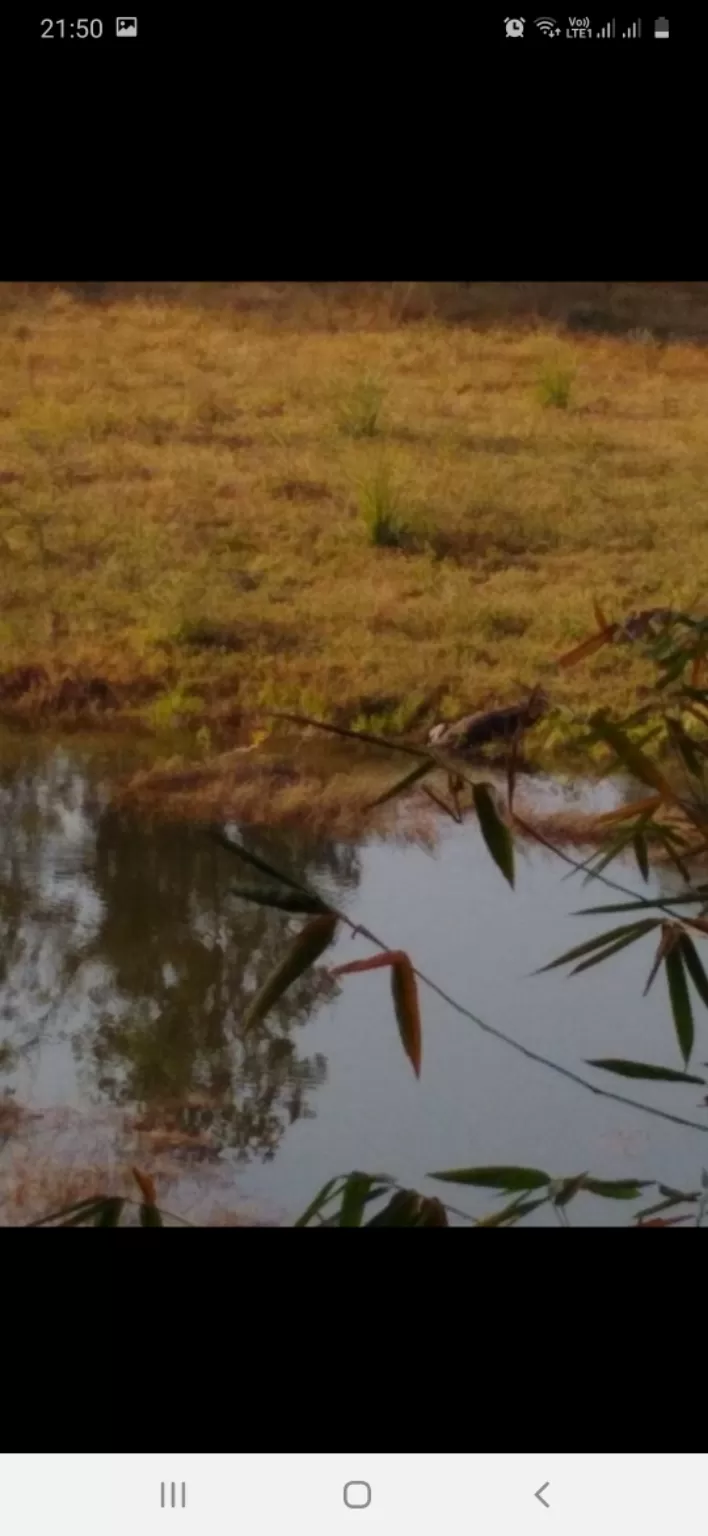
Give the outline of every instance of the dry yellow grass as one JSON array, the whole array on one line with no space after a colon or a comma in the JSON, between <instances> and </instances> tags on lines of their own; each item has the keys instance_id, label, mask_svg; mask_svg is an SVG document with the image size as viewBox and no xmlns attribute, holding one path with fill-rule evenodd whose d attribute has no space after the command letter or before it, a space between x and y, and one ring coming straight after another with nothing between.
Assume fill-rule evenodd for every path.
<instances>
[{"instance_id":1,"label":"dry yellow grass","mask_svg":"<svg viewBox=\"0 0 708 1536\"><path fill-rule=\"evenodd\" d=\"M96 303L42 285L0 285L0 708L5 714L139 720L154 728L186 727L210 747L230 743L241 722L279 707L398 732L430 690L439 689L442 714L507 701L541 678L558 701L582 714L594 700L629 709L645 678L631 647L610 649L580 668L556 675L553 658L593 629L592 595L613 618L652 604L695 605L701 597L708 545L703 493L708 471L708 360L689 332L708 333L708 285L392 285L253 285L142 290L123 285ZM409 539L399 548L372 543L361 502L382 475ZM342 429L343 415L363 384L382 391L375 434L357 437ZM572 379L567 408L543 407L543 378L558 368Z\"/></svg>"}]
</instances>

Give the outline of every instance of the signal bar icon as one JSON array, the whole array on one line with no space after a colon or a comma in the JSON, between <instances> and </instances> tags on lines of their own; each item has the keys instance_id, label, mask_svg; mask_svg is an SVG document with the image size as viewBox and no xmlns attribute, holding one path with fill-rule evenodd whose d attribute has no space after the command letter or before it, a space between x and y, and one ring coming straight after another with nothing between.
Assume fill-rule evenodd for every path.
<instances>
[{"instance_id":1,"label":"signal bar icon","mask_svg":"<svg viewBox=\"0 0 708 1536\"><path fill-rule=\"evenodd\" d=\"M629 26L622 34L622 38L635 39L641 38L641 19L639 19Z\"/></svg>"},{"instance_id":2,"label":"signal bar icon","mask_svg":"<svg viewBox=\"0 0 708 1536\"><path fill-rule=\"evenodd\" d=\"M615 38L615 21L613 18L597 31L596 36L600 38Z\"/></svg>"},{"instance_id":3,"label":"signal bar icon","mask_svg":"<svg viewBox=\"0 0 708 1536\"><path fill-rule=\"evenodd\" d=\"M169 1504L173 1508L177 1507L178 1499L182 1508L186 1508L186 1482L179 1485L180 1493L178 1494L178 1485L173 1482L169 1483L161 1482L161 1507L164 1508Z\"/></svg>"}]
</instances>

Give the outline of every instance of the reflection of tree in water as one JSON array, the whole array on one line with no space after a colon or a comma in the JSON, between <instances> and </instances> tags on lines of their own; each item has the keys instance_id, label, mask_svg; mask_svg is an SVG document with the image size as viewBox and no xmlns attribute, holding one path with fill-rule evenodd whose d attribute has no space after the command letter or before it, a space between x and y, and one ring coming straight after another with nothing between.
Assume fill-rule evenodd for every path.
<instances>
[{"instance_id":1,"label":"reflection of tree in water","mask_svg":"<svg viewBox=\"0 0 708 1536\"><path fill-rule=\"evenodd\" d=\"M306 972L271 1011L265 1024L244 1032L240 1022L249 999L280 959L301 919L239 900L232 892L245 867L201 832L180 826L143 827L125 815L109 810L101 816L96 839L95 884L105 908L90 954L110 968L101 999L101 1020L80 1043L81 1059L92 1063L100 1091L118 1103L202 1103L190 1113L189 1130L209 1129L215 1139L248 1154L273 1155L288 1123L308 1113L307 1092L326 1079L326 1060L320 1055L299 1058L291 1035L335 989L322 968ZM360 867L356 849L245 829L242 840L252 851L326 890L356 885Z\"/></svg>"},{"instance_id":2,"label":"reflection of tree in water","mask_svg":"<svg viewBox=\"0 0 708 1536\"><path fill-rule=\"evenodd\" d=\"M58 751L47 757L14 738L4 743L0 765L0 1043L8 1048L3 1053L3 1064L14 1061L16 1051L40 1043L63 1009L77 966L77 950L88 916L80 873L86 845L86 813L90 798L86 778L66 754Z\"/></svg>"},{"instance_id":3,"label":"reflection of tree in water","mask_svg":"<svg viewBox=\"0 0 708 1536\"><path fill-rule=\"evenodd\" d=\"M278 960L302 920L237 899L232 889L242 878L257 884L258 876L203 833L183 826L144 826L107 808L78 762L62 750L47 755L16 741L3 749L0 771L0 1046L35 1043L30 1060L46 1038L70 1034L89 1087L119 1104L186 1104L187 1131L209 1128L215 1142L238 1148L242 1155L272 1155L289 1123L310 1113L309 1092L326 1078L325 1058L298 1056L294 1032L334 990L323 969L307 972L271 1012L265 1024L245 1034L240 1024L245 1005ZM360 878L357 850L291 834L244 829L243 842L262 857L312 883L339 903Z\"/></svg>"}]
</instances>

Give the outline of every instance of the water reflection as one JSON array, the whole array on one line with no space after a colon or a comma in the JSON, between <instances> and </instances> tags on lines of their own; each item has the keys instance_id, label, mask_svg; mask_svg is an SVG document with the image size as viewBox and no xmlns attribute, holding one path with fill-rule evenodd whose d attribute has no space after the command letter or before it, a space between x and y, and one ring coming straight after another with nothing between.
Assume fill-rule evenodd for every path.
<instances>
[{"instance_id":1,"label":"water reflection","mask_svg":"<svg viewBox=\"0 0 708 1536\"><path fill-rule=\"evenodd\" d=\"M0 745L0 1053L0 1066L20 1105L97 1115L111 1111L155 1149L178 1148L189 1170L202 1157L211 1186L243 1165L235 1204L246 1194L268 1215L285 1220L300 1212L328 1176L356 1167L379 1168L434 1195L441 1191L424 1177L431 1168L518 1161L568 1175L586 1168L599 1177L658 1177L679 1187L693 1187L705 1159L705 1138L584 1092L485 1035L428 991L423 992L423 1074L419 1083L403 1058L384 973L347 977L337 997L323 967L306 974L252 1033L241 1026L246 1005L281 955L299 919L243 901L233 892L243 870L227 851L195 829L139 822L110 806L109 766L73 750L47 750L29 739ZM311 883L439 981L459 1000L516 1041L590 1078L592 1059L613 1055L680 1066L667 998L658 982L643 1001L654 936L583 976L569 979L558 971L530 979L538 966L608 925L612 918L571 916L578 908L623 898L587 886L543 848L519 846L517 889L512 892L490 862L475 824L444 824L437 852L374 843L360 848L269 831L242 830L247 848ZM625 791L607 782L589 792L542 781L533 786L538 805L609 810ZM706 1116L699 1087L630 1083L630 1097L695 1118ZM616 868L617 879L636 891L675 892L680 877L667 865L652 873L648 888L631 862ZM343 931L327 960L347 961L369 951L361 939ZM581 1217L587 1222L627 1221L626 1210L600 1202ZM468 1208L484 1211L484 1195L473 1193ZM695 1047L698 1062L708 1058L708 1040Z\"/></svg>"},{"instance_id":2,"label":"water reflection","mask_svg":"<svg viewBox=\"0 0 708 1536\"><path fill-rule=\"evenodd\" d=\"M314 1113L313 1092L327 1080L326 1056L302 1053L297 1039L302 1026L331 995L335 987L321 967L305 974L270 1012L267 1023L245 1032L241 1023L246 1004L281 957L295 925L288 915L241 901L232 890L240 872L238 862L202 833L185 827L145 826L113 810L99 787L62 751L45 760L6 764L0 773L0 1011L4 1037L16 1064L24 1058L26 1083L33 1078L34 1098L44 1096L34 1068L51 1035L53 1064L61 1041L69 1041L77 1076L71 1097L134 1108L141 1126L177 1126L187 1145L234 1149L240 1160L273 1158L288 1126ZM245 828L241 836L250 850L305 878L342 904L359 881L361 864L356 848ZM67 1091L67 1061L62 1060L62 1089Z\"/></svg>"}]
</instances>

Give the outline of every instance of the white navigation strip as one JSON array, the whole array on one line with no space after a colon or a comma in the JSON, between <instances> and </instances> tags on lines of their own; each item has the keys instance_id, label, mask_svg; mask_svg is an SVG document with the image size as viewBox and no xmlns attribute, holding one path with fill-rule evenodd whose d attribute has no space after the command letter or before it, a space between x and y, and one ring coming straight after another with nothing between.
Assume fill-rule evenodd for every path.
<instances>
[{"instance_id":1,"label":"white navigation strip","mask_svg":"<svg viewBox=\"0 0 708 1536\"><path fill-rule=\"evenodd\" d=\"M391 1454L355 1452L346 1454L13 1454L0 1455L0 1517L3 1529L14 1536L142 1536L312 1536L599 1536L624 1536L639 1529L643 1536L662 1536L679 1529L682 1536L705 1536L708 1455L538 1454Z\"/></svg>"}]
</instances>

